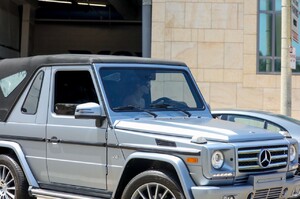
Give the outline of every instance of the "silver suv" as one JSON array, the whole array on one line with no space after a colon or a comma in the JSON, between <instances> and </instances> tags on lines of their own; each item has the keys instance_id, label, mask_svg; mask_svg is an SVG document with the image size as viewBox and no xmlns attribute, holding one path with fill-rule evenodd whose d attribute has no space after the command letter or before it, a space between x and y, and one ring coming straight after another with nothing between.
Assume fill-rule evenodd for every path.
<instances>
[{"instance_id":1,"label":"silver suv","mask_svg":"<svg viewBox=\"0 0 300 199\"><path fill-rule=\"evenodd\" d=\"M62 198L168 199L263 199L297 197L300 193L300 179L294 175L298 165L298 146L296 141L283 135L252 127L214 119L188 68L184 63L138 58L91 55L51 55L0 60L0 198L11 198L20 199L39 196Z\"/></svg>"}]
</instances>

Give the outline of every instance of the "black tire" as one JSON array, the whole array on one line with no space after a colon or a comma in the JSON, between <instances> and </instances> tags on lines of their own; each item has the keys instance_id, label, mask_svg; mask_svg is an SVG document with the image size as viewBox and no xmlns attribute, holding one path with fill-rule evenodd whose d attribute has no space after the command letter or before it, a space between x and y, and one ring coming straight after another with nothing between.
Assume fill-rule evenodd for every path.
<instances>
[{"instance_id":1,"label":"black tire","mask_svg":"<svg viewBox=\"0 0 300 199\"><path fill-rule=\"evenodd\" d=\"M185 198L181 189L174 177L172 175L164 173L160 171L149 170L141 173L134 177L127 185L124 190L121 199L140 199L144 198L151 199L183 199Z\"/></svg>"},{"instance_id":2,"label":"black tire","mask_svg":"<svg viewBox=\"0 0 300 199\"><path fill-rule=\"evenodd\" d=\"M12 198L17 199L25 199L30 198L28 194L28 184L23 172L21 168L17 162L12 158L10 156L4 155L0 155L0 199Z\"/></svg>"}]
</instances>

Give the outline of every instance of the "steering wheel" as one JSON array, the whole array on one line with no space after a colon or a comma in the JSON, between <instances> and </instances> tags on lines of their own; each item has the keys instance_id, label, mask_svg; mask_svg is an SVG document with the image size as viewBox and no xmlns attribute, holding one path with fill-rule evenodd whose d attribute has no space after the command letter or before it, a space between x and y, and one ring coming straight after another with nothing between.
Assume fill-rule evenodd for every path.
<instances>
[{"instance_id":1,"label":"steering wheel","mask_svg":"<svg viewBox=\"0 0 300 199\"><path fill-rule=\"evenodd\" d=\"M151 105L160 104L170 104L173 100L167 97L163 97L159 98L152 102Z\"/></svg>"}]
</instances>

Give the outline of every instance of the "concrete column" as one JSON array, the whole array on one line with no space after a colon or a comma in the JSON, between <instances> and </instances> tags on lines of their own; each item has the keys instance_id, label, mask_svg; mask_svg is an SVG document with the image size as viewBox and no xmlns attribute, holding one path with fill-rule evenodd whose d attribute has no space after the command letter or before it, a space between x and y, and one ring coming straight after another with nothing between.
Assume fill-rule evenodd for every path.
<instances>
[{"instance_id":1,"label":"concrete column","mask_svg":"<svg viewBox=\"0 0 300 199\"><path fill-rule=\"evenodd\" d=\"M21 37L21 51L20 53L21 57L25 57L29 55L29 44L30 26L30 14L31 8L30 4L26 3L24 3L23 6L22 24Z\"/></svg>"},{"instance_id":2,"label":"concrete column","mask_svg":"<svg viewBox=\"0 0 300 199\"><path fill-rule=\"evenodd\" d=\"M292 74L290 66L290 55L289 51L291 44L291 12L290 14L291 8L291 1L289 0L282 0L282 12L281 43L281 108L280 106L281 114L289 116L291 116L291 94L292 78Z\"/></svg>"},{"instance_id":3,"label":"concrete column","mask_svg":"<svg viewBox=\"0 0 300 199\"><path fill-rule=\"evenodd\" d=\"M151 46L152 28L152 0L143 0L142 13L142 56L145 57L151 57Z\"/></svg>"}]
</instances>

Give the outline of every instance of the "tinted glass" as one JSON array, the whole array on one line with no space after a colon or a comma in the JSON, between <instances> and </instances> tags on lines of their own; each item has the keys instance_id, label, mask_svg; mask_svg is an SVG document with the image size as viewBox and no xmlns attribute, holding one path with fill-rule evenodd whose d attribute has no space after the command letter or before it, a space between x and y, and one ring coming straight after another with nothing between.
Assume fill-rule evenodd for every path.
<instances>
[{"instance_id":1,"label":"tinted glass","mask_svg":"<svg viewBox=\"0 0 300 199\"><path fill-rule=\"evenodd\" d=\"M281 60L280 59L276 59L275 62L275 72L280 72L281 70Z\"/></svg>"},{"instance_id":2,"label":"tinted glass","mask_svg":"<svg viewBox=\"0 0 300 199\"><path fill-rule=\"evenodd\" d=\"M282 1L283 0L275 0L275 10L277 11L281 11Z\"/></svg>"},{"instance_id":3,"label":"tinted glass","mask_svg":"<svg viewBox=\"0 0 300 199\"><path fill-rule=\"evenodd\" d=\"M260 2L259 6L260 10L264 11L268 11L272 10L273 6L273 0L261 0L258 2Z\"/></svg>"},{"instance_id":4,"label":"tinted glass","mask_svg":"<svg viewBox=\"0 0 300 199\"><path fill-rule=\"evenodd\" d=\"M24 102L22 109L22 112L28 114L35 114L37 110L41 88L44 75L44 72L40 72L35 79Z\"/></svg>"},{"instance_id":5,"label":"tinted glass","mask_svg":"<svg viewBox=\"0 0 300 199\"><path fill-rule=\"evenodd\" d=\"M61 115L74 115L75 109L77 105L83 103L92 102L99 103L94 85L89 71L58 71L55 75L55 88L54 109L54 113Z\"/></svg>"},{"instance_id":6,"label":"tinted glass","mask_svg":"<svg viewBox=\"0 0 300 199\"><path fill-rule=\"evenodd\" d=\"M279 126L276 125L271 123L267 123L267 130L269 130L273 132L278 132L282 130Z\"/></svg>"},{"instance_id":7,"label":"tinted glass","mask_svg":"<svg viewBox=\"0 0 300 199\"><path fill-rule=\"evenodd\" d=\"M228 116L228 120L236 122L243 124L252 126L260 128L264 128L264 121L256 118L254 118L243 116Z\"/></svg>"},{"instance_id":8,"label":"tinted glass","mask_svg":"<svg viewBox=\"0 0 300 199\"><path fill-rule=\"evenodd\" d=\"M279 73L281 68L280 61L276 61L281 59L281 25L282 4L282 0L258 0L259 8L259 20L258 47L259 53L258 51L259 56L258 69L259 72L274 72ZM300 43L298 43L293 40L291 45L296 48L296 57L297 55L296 69L291 72L300 72ZM268 63L265 62L266 59L271 59L272 67L269 67ZM298 29L300 27L298 24ZM300 32L300 30L297 31Z\"/></svg>"},{"instance_id":9,"label":"tinted glass","mask_svg":"<svg viewBox=\"0 0 300 199\"><path fill-rule=\"evenodd\" d=\"M139 68L101 68L100 71L101 78L104 86L105 92L109 102L110 106L113 110L120 110L120 107L129 106L139 108L155 109L158 108L174 108L199 109L199 108L203 109L203 103L194 84L192 82L189 75L184 71L174 70Z\"/></svg>"},{"instance_id":10,"label":"tinted glass","mask_svg":"<svg viewBox=\"0 0 300 199\"><path fill-rule=\"evenodd\" d=\"M275 15L275 44L274 42L275 48L275 55L276 57L280 57L281 55L281 13Z\"/></svg>"},{"instance_id":11,"label":"tinted glass","mask_svg":"<svg viewBox=\"0 0 300 199\"><path fill-rule=\"evenodd\" d=\"M296 54L297 58L296 65L296 69L292 71L295 72L300 72L300 44L299 44L294 41L292 42L292 46L296 48Z\"/></svg>"},{"instance_id":12,"label":"tinted glass","mask_svg":"<svg viewBox=\"0 0 300 199\"><path fill-rule=\"evenodd\" d=\"M260 18L259 37L259 52L260 56L271 56L272 54L272 16L271 14L267 14L263 13L261 15L260 13Z\"/></svg>"},{"instance_id":13,"label":"tinted glass","mask_svg":"<svg viewBox=\"0 0 300 199\"><path fill-rule=\"evenodd\" d=\"M272 59L260 58L259 61L259 71L262 72L271 72L272 70L272 64L273 60Z\"/></svg>"}]
</instances>

